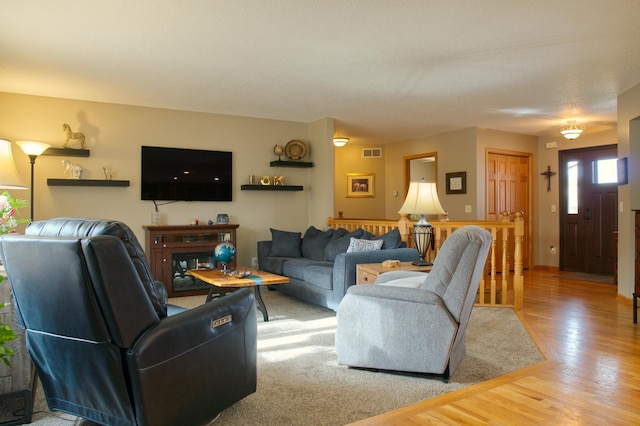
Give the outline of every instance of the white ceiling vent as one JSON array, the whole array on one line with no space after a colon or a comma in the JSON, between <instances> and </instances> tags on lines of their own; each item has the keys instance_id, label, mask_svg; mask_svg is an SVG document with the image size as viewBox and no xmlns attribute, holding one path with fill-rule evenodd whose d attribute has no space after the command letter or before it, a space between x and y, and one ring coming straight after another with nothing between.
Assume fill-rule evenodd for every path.
<instances>
[{"instance_id":1,"label":"white ceiling vent","mask_svg":"<svg viewBox=\"0 0 640 426\"><path fill-rule=\"evenodd\" d=\"M362 153L363 158L382 158L382 148L363 148Z\"/></svg>"}]
</instances>

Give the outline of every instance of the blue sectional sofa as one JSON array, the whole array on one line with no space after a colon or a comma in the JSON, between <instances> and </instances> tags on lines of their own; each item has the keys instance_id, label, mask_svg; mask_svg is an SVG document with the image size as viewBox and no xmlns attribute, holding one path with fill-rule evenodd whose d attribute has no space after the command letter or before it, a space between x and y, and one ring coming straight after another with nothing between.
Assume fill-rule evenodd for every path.
<instances>
[{"instance_id":1,"label":"blue sectional sofa","mask_svg":"<svg viewBox=\"0 0 640 426\"><path fill-rule=\"evenodd\" d=\"M345 229L330 229L323 231L311 226L303 235L299 232L293 232L271 229L272 239L267 241L258 241L257 245L259 269L288 277L291 283L272 287L280 291L305 301L335 310L346 293L348 288L356 283L356 265L363 263L378 263L390 259L405 261L418 260L416 249L406 248L397 229L381 236L376 236L361 229L349 232Z\"/></svg>"}]
</instances>

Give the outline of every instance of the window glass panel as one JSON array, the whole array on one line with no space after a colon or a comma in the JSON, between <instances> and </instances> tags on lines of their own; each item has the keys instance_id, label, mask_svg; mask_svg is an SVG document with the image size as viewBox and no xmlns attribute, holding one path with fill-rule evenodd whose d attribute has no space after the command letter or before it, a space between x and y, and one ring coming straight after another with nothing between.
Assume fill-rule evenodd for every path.
<instances>
[{"instance_id":1,"label":"window glass panel","mask_svg":"<svg viewBox=\"0 0 640 426\"><path fill-rule=\"evenodd\" d=\"M567 208L567 214L578 214L578 161L568 161L567 164L567 195L568 199Z\"/></svg>"},{"instance_id":2,"label":"window glass panel","mask_svg":"<svg viewBox=\"0 0 640 426\"><path fill-rule=\"evenodd\" d=\"M605 159L601 160L597 160L594 169L594 183L599 184L606 184L617 183L617 159Z\"/></svg>"}]
</instances>

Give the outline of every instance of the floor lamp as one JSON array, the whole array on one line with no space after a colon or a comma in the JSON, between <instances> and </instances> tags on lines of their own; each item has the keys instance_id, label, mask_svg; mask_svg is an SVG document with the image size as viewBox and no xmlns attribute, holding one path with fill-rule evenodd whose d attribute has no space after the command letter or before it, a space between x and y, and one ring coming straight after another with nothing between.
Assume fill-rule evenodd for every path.
<instances>
[{"instance_id":1,"label":"floor lamp","mask_svg":"<svg viewBox=\"0 0 640 426\"><path fill-rule=\"evenodd\" d=\"M425 260L426 255L433 238L433 229L431 224L426 220L425 215L431 215L446 214L438 198L436 184L424 182L424 178L421 182L411 182L404 203L398 213L410 215L420 215L420 219L414 224L414 244L419 256L419 260L412 262L413 265L420 266L429 266L433 264Z\"/></svg>"},{"instance_id":2,"label":"floor lamp","mask_svg":"<svg viewBox=\"0 0 640 426\"><path fill-rule=\"evenodd\" d=\"M35 162L36 158L49 148L51 145L44 143L33 141L20 141L16 142L24 152L30 159L31 167L31 171L30 178L31 176L30 196L30 218L32 222L34 219L34 170Z\"/></svg>"}]
</instances>

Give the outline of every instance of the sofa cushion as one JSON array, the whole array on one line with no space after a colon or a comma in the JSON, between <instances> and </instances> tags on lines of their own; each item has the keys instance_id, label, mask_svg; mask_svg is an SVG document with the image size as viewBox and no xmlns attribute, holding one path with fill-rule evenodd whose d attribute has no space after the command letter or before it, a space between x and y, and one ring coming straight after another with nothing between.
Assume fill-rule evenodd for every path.
<instances>
[{"instance_id":1,"label":"sofa cushion","mask_svg":"<svg viewBox=\"0 0 640 426\"><path fill-rule=\"evenodd\" d=\"M305 258L301 258L297 259L291 258L282 264L282 274L290 278L294 278L300 280L305 281L305 269L311 266L317 265L324 266L328 266L332 269L333 264L328 262L320 261L312 261ZM331 271L328 272L331 274Z\"/></svg>"},{"instance_id":2,"label":"sofa cushion","mask_svg":"<svg viewBox=\"0 0 640 426\"><path fill-rule=\"evenodd\" d=\"M302 257L301 246L301 232L289 232L270 228L272 239L271 251L270 256L279 257L286 257L297 258Z\"/></svg>"},{"instance_id":3,"label":"sofa cushion","mask_svg":"<svg viewBox=\"0 0 640 426\"><path fill-rule=\"evenodd\" d=\"M305 258L318 261L324 261L325 257L324 252L327 244L335 231L332 227L324 232L312 226L307 229L303 238L301 247L302 255Z\"/></svg>"},{"instance_id":4,"label":"sofa cushion","mask_svg":"<svg viewBox=\"0 0 640 426\"><path fill-rule=\"evenodd\" d=\"M382 246L384 240L376 240L358 239L352 237L348 248L346 252L348 253L355 252L360 252L376 250L380 250Z\"/></svg>"},{"instance_id":5,"label":"sofa cushion","mask_svg":"<svg viewBox=\"0 0 640 426\"><path fill-rule=\"evenodd\" d=\"M345 228L338 228L325 247L325 260L329 262L334 262L337 255L346 252L349 246L351 237L356 238L361 238L364 232L361 227L349 233Z\"/></svg>"},{"instance_id":6,"label":"sofa cushion","mask_svg":"<svg viewBox=\"0 0 640 426\"><path fill-rule=\"evenodd\" d=\"M323 265L321 264L311 264L304 268L304 281L317 287L319 287L327 290L331 290L333 285L333 264L328 263Z\"/></svg>"},{"instance_id":7,"label":"sofa cushion","mask_svg":"<svg viewBox=\"0 0 640 426\"><path fill-rule=\"evenodd\" d=\"M284 275L283 266L286 262L293 258L279 257L267 257L263 259L263 264L260 268L264 270L278 275Z\"/></svg>"}]
</instances>

